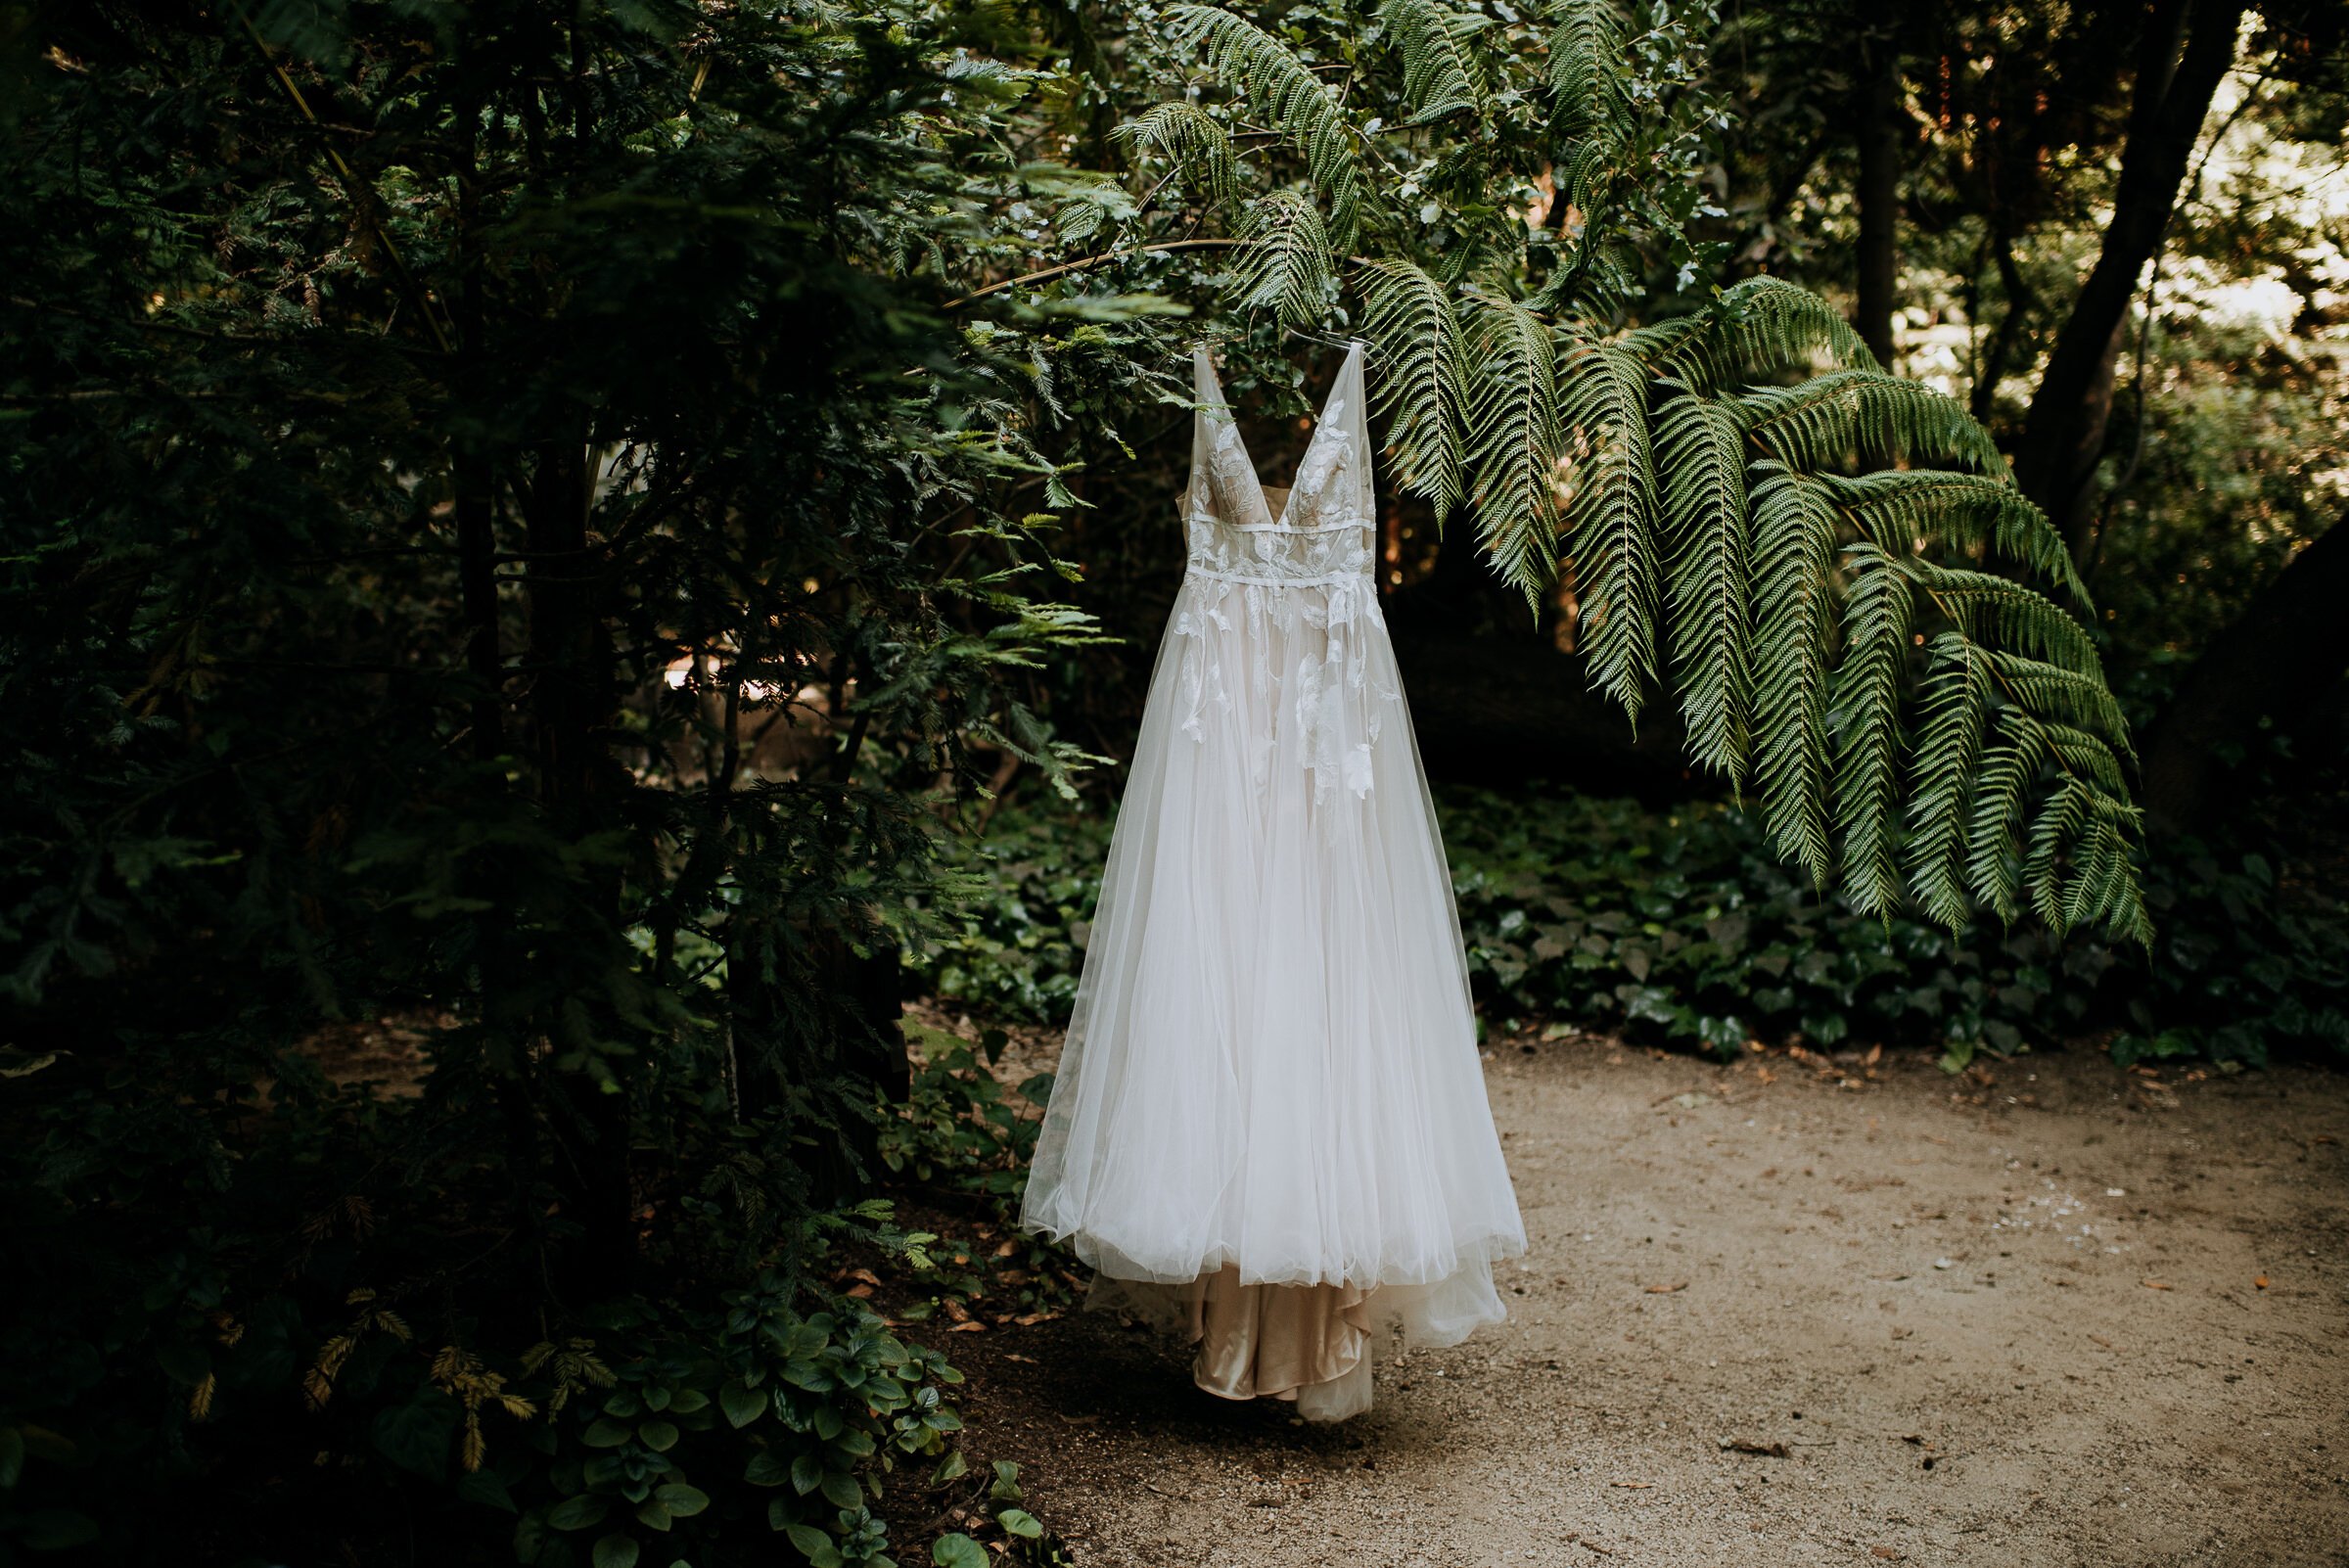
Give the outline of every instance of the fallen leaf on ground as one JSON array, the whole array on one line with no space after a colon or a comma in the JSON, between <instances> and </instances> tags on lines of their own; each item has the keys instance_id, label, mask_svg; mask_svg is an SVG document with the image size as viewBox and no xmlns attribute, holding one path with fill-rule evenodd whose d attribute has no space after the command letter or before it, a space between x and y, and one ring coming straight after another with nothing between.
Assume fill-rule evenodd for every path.
<instances>
[{"instance_id":1,"label":"fallen leaf on ground","mask_svg":"<svg viewBox=\"0 0 2349 1568\"><path fill-rule=\"evenodd\" d=\"M2100 1335L2092 1333L2087 1336L2092 1342L2109 1350L2113 1348L2113 1342Z\"/></svg>"},{"instance_id":2,"label":"fallen leaf on ground","mask_svg":"<svg viewBox=\"0 0 2349 1568\"><path fill-rule=\"evenodd\" d=\"M1717 1440L1720 1447L1726 1451L1758 1455L1783 1458L1789 1456L1789 1451L1783 1442L1763 1443L1750 1440L1723 1438Z\"/></svg>"},{"instance_id":3,"label":"fallen leaf on ground","mask_svg":"<svg viewBox=\"0 0 2349 1568\"><path fill-rule=\"evenodd\" d=\"M1689 1282L1684 1280L1669 1284L1658 1284L1645 1287L1645 1293L1652 1294L1664 1294L1675 1293L1686 1289Z\"/></svg>"},{"instance_id":4,"label":"fallen leaf on ground","mask_svg":"<svg viewBox=\"0 0 2349 1568\"><path fill-rule=\"evenodd\" d=\"M1871 1555L1877 1558L1892 1560L1902 1560L1902 1554L1895 1548L1886 1545L1878 1545L1871 1548Z\"/></svg>"},{"instance_id":5,"label":"fallen leaf on ground","mask_svg":"<svg viewBox=\"0 0 2349 1568\"><path fill-rule=\"evenodd\" d=\"M2263 1273L2256 1276L2253 1282L2255 1288L2262 1290L2269 1288L2270 1282L2269 1276Z\"/></svg>"},{"instance_id":6,"label":"fallen leaf on ground","mask_svg":"<svg viewBox=\"0 0 2349 1568\"><path fill-rule=\"evenodd\" d=\"M1000 1258L1014 1256L1019 1250L1019 1244L1014 1240L1007 1239L998 1245L994 1252L994 1256Z\"/></svg>"},{"instance_id":7,"label":"fallen leaf on ground","mask_svg":"<svg viewBox=\"0 0 2349 1568\"><path fill-rule=\"evenodd\" d=\"M844 1294L852 1299L868 1299L874 1294L874 1286L866 1283L859 1283L849 1288Z\"/></svg>"},{"instance_id":8,"label":"fallen leaf on ground","mask_svg":"<svg viewBox=\"0 0 2349 1568\"><path fill-rule=\"evenodd\" d=\"M1652 1489L1653 1483L1630 1481L1619 1481L1610 1484L1615 1488L1636 1490L1643 1490Z\"/></svg>"},{"instance_id":9,"label":"fallen leaf on ground","mask_svg":"<svg viewBox=\"0 0 2349 1568\"><path fill-rule=\"evenodd\" d=\"M853 1278L878 1288L882 1281L869 1269L858 1268L850 1270L848 1277Z\"/></svg>"},{"instance_id":10,"label":"fallen leaf on ground","mask_svg":"<svg viewBox=\"0 0 2349 1568\"><path fill-rule=\"evenodd\" d=\"M949 1319L958 1324L969 1320L971 1314L961 1301L955 1298L947 1297L943 1301L943 1309Z\"/></svg>"},{"instance_id":11,"label":"fallen leaf on ground","mask_svg":"<svg viewBox=\"0 0 2349 1568\"><path fill-rule=\"evenodd\" d=\"M952 1324L948 1327L947 1332L975 1332L984 1331L987 1326L983 1321L972 1319Z\"/></svg>"},{"instance_id":12,"label":"fallen leaf on ground","mask_svg":"<svg viewBox=\"0 0 2349 1568\"><path fill-rule=\"evenodd\" d=\"M1006 1353L1003 1358L1006 1360L1026 1364L1036 1364L1034 1358L1015 1353Z\"/></svg>"},{"instance_id":13,"label":"fallen leaf on ground","mask_svg":"<svg viewBox=\"0 0 2349 1568\"><path fill-rule=\"evenodd\" d=\"M2141 1281L2142 1285L2145 1288L2163 1291L2168 1291L2174 1288L2170 1283L2148 1278Z\"/></svg>"}]
</instances>

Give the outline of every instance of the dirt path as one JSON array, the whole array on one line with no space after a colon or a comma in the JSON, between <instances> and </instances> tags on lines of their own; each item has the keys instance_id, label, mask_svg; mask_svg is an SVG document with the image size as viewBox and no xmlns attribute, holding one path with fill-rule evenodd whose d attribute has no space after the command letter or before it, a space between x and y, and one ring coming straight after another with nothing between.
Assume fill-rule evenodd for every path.
<instances>
[{"instance_id":1,"label":"dirt path","mask_svg":"<svg viewBox=\"0 0 2349 1568\"><path fill-rule=\"evenodd\" d=\"M1589 1039L1494 1052L1488 1077L1533 1246L1502 1279L1514 1319L1462 1347L1380 1365L1375 1410L1337 1429L1299 1426L1275 1404L1224 1405L1189 1387L1183 1355L1096 1312L959 1341L975 1453L1020 1460L1033 1508L1069 1538L1083 1568L1484 1568L1506 1564L1931 1564L1999 1565L2349 1564L2349 1079L2299 1070L2152 1082L2087 1054L2000 1065L1995 1084L1951 1080L1922 1058L1820 1071L1778 1058L1729 1071Z\"/></svg>"}]
</instances>

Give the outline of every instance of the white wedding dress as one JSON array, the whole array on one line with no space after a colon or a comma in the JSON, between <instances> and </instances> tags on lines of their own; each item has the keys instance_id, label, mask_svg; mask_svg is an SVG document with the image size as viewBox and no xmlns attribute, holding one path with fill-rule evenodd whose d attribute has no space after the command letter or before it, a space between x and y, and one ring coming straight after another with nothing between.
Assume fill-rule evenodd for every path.
<instances>
[{"instance_id":1,"label":"white wedding dress","mask_svg":"<svg viewBox=\"0 0 2349 1568\"><path fill-rule=\"evenodd\" d=\"M1096 1272L1093 1303L1125 1306L1198 1340L1196 1381L1226 1398L1292 1398L1306 1418L1338 1419L1369 1407L1372 1344L1398 1326L1411 1345L1447 1345L1504 1317L1491 1265L1525 1250L1524 1230L1488 1105L1449 869L1374 583L1376 530L1360 344L1354 344L1286 496L1261 486L1204 347L1193 356L1199 411L1183 515L1189 566L1159 653L1061 1060L1035 1156L1021 1222L1069 1243Z\"/></svg>"}]
</instances>

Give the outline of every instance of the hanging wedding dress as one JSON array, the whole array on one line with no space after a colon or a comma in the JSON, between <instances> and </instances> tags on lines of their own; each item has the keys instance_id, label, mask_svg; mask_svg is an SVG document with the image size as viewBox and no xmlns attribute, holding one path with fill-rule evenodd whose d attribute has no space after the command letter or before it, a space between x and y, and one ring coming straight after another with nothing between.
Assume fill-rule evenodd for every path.
<instances>
[{"instance_id":1,"label":"hanging wedding dress","mask_svg":"<svg viewBox=\"0 0 2349 1568\"><path fill-rule=\"evenodd\" d=\"M1525 1236L1481 1077L1460 930L1436 819L1375 588L1374 509L1360 343L1353 345L1286 494L1262 487L1203 346L1193 356L1199 411L1183 516L1189 565L1160 649L1058 1073L1036 1146L1021 1222L1069 1243L1096 1272L1093 1302L1129 1308L1198 1341L1196 1381L1225 1398L1292 1398L1304 1417L1334 1420L1369 1407L1372 1343L1399 1327L1409 1345L1445 1346L1504 1317L1491 1264L1525 1250Z\"/></svg>"}]
</instances>

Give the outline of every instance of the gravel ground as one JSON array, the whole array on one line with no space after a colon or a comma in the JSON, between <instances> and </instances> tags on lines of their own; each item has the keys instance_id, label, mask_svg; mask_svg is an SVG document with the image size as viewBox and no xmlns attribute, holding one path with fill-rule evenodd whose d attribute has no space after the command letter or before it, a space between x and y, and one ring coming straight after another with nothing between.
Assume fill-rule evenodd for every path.
<instances>
[{"instance_id":1,"label":"gravel ground","mask_svg":"<svg viewBox=\"0 0 2349 1568\"><path fill-rule=\"evenodd\" d=\"M1487 1568L1506 1564L1622 1564L2349 1565L2349 1078L2301 1069L2239 1075L2123 1073L2096 1054L2019 1059L1953 1081L1923 1057L1754 1059L1729 1069L1577 1037L1498 1043L1486 1070L1533 1247L1502 1278L1513 1320L1458 1348L1382 1363L1375 1410L1338 1428L1303 1427L1275 1404L1228 1405L1189 1386L1184 1353L1098 1312L958 1337L972 1453L1019 1460L1030 1507L1068 1540L1082 1568Z\"/></svg>"}]
</instances>

